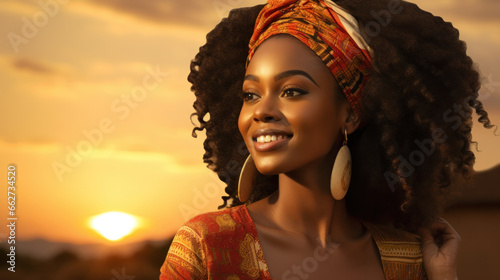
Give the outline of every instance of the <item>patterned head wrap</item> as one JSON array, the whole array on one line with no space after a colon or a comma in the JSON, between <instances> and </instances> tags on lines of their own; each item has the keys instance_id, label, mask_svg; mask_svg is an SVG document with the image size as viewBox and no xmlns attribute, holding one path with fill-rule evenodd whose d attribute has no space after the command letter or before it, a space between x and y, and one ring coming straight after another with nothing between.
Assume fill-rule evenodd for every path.
<instances>
[{"instance_id":1,"label":"patterned head wrap","mask_svg":"<svg viewBox=\"0 0 500 280\"><path fill-rule=\"evenodd\" d=\"M371 67L370 49L360 34L357 21L343 9L332 1L328 0L269 0L267 4L261 11L257 19L253 34L249 44L250 51L247 61L247 66L254 54L257 47L268 38L277 34L289 34L298 39L315 52L322 61L331 71L355 113L360 117L359 105L362 89L368 80Z\"/></svg>"}]
</instances>

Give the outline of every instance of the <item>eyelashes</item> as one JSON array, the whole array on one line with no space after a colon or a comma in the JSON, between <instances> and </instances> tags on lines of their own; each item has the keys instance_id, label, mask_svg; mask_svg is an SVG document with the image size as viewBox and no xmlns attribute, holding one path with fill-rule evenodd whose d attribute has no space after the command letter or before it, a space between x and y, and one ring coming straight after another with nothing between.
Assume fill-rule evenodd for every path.
<instances>
[{"instance_id":1,"label":"eyelashes","mask_svg":"<svg viewBox=\"0 0 500 280\"><path fill-rule=\"evenodd\" d=\"M296 86L288 86L284 88L282 93L281 96L286 97L294 97L303 95L308 94L308 91Z\"/></svg>"},{"instance_id":2,"label":"eyelashes","mask_svg":"<svg viewBox=\"0 0 500 280\"><path fill-rule=\"evenodd\" d=\"M294 85L290 85L283 88L280 93L280 97L289 98L293 98L305 95L309 93L308 91L300 87ZM245 90L247 91L242 91L241 95L244 102L255 100L261 97L258 93L255 92L250 90Z\"/></svg>"}]
</instances>

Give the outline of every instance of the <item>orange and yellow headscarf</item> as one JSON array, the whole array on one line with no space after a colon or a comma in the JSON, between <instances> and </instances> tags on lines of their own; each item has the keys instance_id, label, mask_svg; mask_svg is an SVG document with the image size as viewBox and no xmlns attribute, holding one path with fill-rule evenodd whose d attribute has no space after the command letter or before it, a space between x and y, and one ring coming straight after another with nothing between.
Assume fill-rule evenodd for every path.
<instances>
[{"instance_id":1,"label":"orange and yellow headscarf","mask_svg":"<svg viewBox=\"0 0 500 280\"><path fill-rule=\"evenodd\" d=\"M360 116L359 104L363 87L368 80L371 67L371 60L370 49L360 34L356 20L338 5L330 0L269 0L267 4L261 11L257 19L253 34L249 44L250 51L247 61L247 66L253 56L256 49L263 41L276 34L289 34L298 39L314 51L317 55L331 71L355 113Z\"/></svg>"}]
</instances>

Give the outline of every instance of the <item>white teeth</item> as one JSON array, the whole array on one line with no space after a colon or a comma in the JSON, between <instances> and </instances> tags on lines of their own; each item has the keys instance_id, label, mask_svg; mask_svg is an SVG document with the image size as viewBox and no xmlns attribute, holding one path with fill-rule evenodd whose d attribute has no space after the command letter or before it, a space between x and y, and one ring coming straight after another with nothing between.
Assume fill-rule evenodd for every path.
<instances>
[{"instance_id":1,"label":"white teeth","mask_svg":"<svg viewBox=\"0 0 500 280\"><path fill-rule=\"evenodd\" d=\"M262 135L256 138L256 139L258 143L266 143L275 141L285 139L287 138L287 136L281 135L275 136L277 135Z\"/></svg>"}]
</instances>

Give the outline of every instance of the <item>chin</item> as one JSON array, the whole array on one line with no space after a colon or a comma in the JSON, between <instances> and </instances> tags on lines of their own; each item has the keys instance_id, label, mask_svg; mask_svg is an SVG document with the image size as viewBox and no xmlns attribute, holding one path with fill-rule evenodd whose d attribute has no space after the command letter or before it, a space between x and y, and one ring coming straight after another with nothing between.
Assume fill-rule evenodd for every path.
<instances>
[{"instance_id":1,"label":"chin","mask_svg":"<svg viewBox=\"0 0 500 280\"><path fill-rule=\"evenodd\" d=\"M278 168L275 166L262 166L256 165L258 172L264 175L276 175L280 173L279 168Z\"/></svg>"},{"instance_id":2,"label":"chin","mask_svg":"<svg viewBox=\"0 0 500 280\"><path fill-rule=\"evenodd\" d=\"M270 176L271 175L277 175L281 173L283 173L275 170L262 170L262 171L258 169L261 174Z\"/></svg>"},{"instance_id":3,"label":"chin","mask_svg":"<svg viewBox=\"0 0 500 280\"><path fill-rule=\"evenodd\" d=\"M262 174L265 175L277 175L289 171L286 166L275 161L274 162L268 163L256 163L257 170Z\"/></svg>"}]
</instances>

